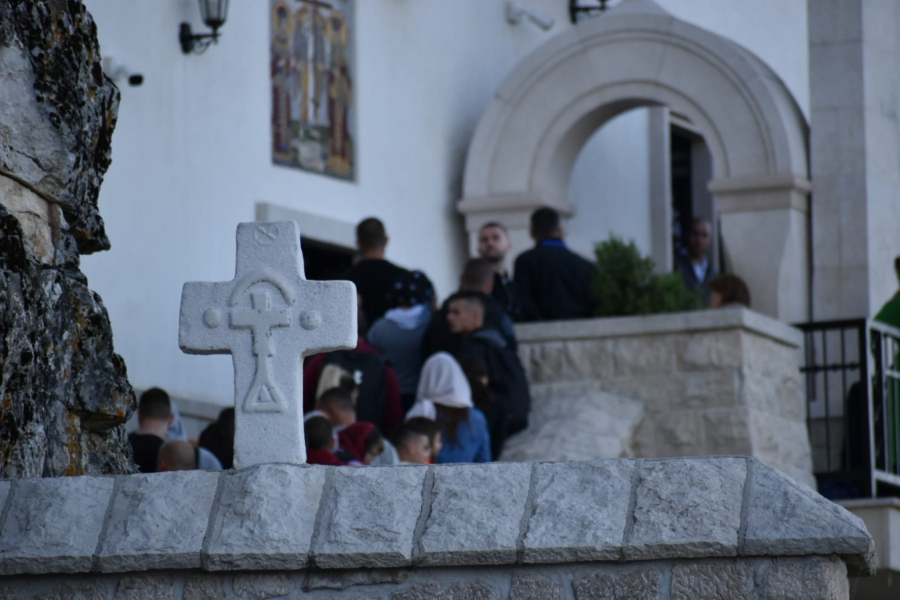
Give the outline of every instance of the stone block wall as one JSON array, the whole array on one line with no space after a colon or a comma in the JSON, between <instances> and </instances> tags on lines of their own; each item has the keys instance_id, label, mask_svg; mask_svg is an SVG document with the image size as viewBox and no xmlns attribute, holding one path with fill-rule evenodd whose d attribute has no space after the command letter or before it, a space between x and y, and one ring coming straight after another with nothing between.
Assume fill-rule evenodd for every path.
<instances>
[{"instance_id":1,"label":"stone block wall","mask_svg":"<svg viewBox=\"0 0 900 600\"><path fill-rule=\"evenodd\" d=\"M536 403L552 402L562 385L570 396L579 386L585 399L598 390L641 402L643 411L625 455L656 457L749 454L811 486L813 482L803 380L799 371L800 332L778 321L742 308L677 314L518 325L521 358L528 371ZM594 458L610 458L601 454Z\"/></svg>"},{"instance_id":2,"label":"stone block wall","mask_svg":"<svg viewBox=\"0 0 900 600\"><path fill-rule=\"evenodd\" d=\"M339 468L270 464L238 471L177 473L0 481L0 598L128 598L191 599L283 597L396 600L425 599L634 598L847 598L847 575L871 572L874 541L858 518L753 458L723 457L657 460L613 460L592 462Z\"/></svg>"}]
</instances>

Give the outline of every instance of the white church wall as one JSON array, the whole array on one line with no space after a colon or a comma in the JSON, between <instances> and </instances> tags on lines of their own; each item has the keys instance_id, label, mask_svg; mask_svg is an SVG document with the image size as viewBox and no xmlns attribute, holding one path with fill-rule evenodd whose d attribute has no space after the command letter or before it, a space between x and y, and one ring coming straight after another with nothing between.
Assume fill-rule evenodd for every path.
<instances>
[{"instance_id":1,"label":"white church wall","mask_svg":"<svg viewBox=\"0 0 900 600\"><path fill-rule=\"evenodd\" d=\"M577 211L568 226L569 245L575 251L592 258L594 245L607 239L612 235L634 242L645 256L651 254L650 179L648 109L637 109L623 114L607 123L589 140L580 154L573 170L570 192L570 200Z\"/></svg>"},{"instance_id":2,"label":"white church wall","mask_svg":"<svg viewBox=\"0 0 900 600\"><path fill-rule=\"evenodd\" d=\"M218 281L234 277L235 224L254 219L257 201L353 224L373 214L383 218L391 236L388 259L429 272L443 298L455 288L458 269L465 257L465 238L454 204L459 197L462 162L472 132L498 85L518 61L557 32L569 27L566 3L553 0L526 0L522 3L557 19L549 33L527 23L516 26L506 23L503 3L468 0L441 3L382 1L356 2L356 35L357 181L350 183L271 164L268 2L233 2L219 43L200 56L183 56L177 42L178 23L188 20L196 30L203 31L196 2L183 0L86 0L97 23L102 53L146 77L143 87L132 88L119 81L123 96L113 143L113 161L99 199L114 250L84 259L84 270L110 310L117 350L125 357L132 383L141 389L160 384L177 397L232 403L232 366L227 356L202 359L182 354L177 347L178 309L182 284L187 280Z\"/></svg>"},{"instance_id":3,"label":"white church wall","mask_svg":"<svg viewBox=\"0 0 900 600\"><path fill-rule=\"evenodd\" d=\"M443 298L452 290L467 248L462 223L454 205L459 198L464 155L474 129L501 81L528 53L568 27L568 3L560 0L521 0L521 4L557 19L549 33L527 23L508 25L501 0L456 0L447 3L374 0L356 3L356 38L357 180L352 183L272 165L270 132L269 19L268 3L233 2L220 42L201 56L183 55L177 43L178 23L188 20L196 30L204 31L195 2L186 0L85 0L97 23L102 53L146 77L143 87L132 88L120 80L123 97L113 144L113 161L99 198L114 250L84 259L84 270L110 310L118 351L125 357L131 381L140 388L161 384L176 396L230 404L232 369L228 357L200 359L182 354L177 347L177 318L182 282L228 280L234 273L234 229L237 222L253 220L258 201L352 225L373 214L383 218L391 236L388 259L427 271ZM613 231L648 250L650 241L647 118L636 112L608 125L586 148L573 174L572 197L580 212L570 228L574 249L589 255L593 244ZM730 1L726 10L715 0L660 0L660 4L675 15L738 40L772 65L806 109L806 13L775 0L753 3ZM605 196L629 199L625 205L593 202L601 179ZM605 165L599 173L588 166Z\"/></svg>"}]
</instances>

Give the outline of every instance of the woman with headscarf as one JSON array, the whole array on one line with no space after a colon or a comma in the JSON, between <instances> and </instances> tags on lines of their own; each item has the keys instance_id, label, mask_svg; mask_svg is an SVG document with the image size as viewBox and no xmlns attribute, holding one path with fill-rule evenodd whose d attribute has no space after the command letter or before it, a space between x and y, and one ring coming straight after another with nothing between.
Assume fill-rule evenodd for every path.
<instances>
[{"instance_id":1,"label":"woman with headscarf","mask_svg":"<svg viewBox=\"0 0 900 600\"><path fill-rule=\"evenodd\" d=\"M440 352L433 355L425 362L418 386L415 404L405 417L409 419L420 416L435 420L441 428L443 447L437 456L437 463L463 463L467 462L482 463L491 461L490 438L484 414L473 406L471 389L462 368L449 353Z\"/></svg>"}]
</instances>

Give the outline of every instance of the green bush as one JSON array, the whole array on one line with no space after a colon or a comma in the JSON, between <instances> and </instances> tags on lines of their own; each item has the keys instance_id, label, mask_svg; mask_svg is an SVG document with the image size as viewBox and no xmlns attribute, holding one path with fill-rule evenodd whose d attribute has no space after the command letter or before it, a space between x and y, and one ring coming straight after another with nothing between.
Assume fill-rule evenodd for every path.
<instances>
[{"instance_id":1,"label":"green bush","mask_svg":"<svg viewBox=\"0 0 900 600\"><path fill-rule=\"evenodd\" d=\"M702 307L701 293L688 290L678 272L661 275L654 273L654 263L651 258L642 256L633 242L626 243L612 235L609 240L596 244L595 253L599 272L595 282L599 305L597 316L627 316L696 310Z\"/></svg>"}]
</instances>

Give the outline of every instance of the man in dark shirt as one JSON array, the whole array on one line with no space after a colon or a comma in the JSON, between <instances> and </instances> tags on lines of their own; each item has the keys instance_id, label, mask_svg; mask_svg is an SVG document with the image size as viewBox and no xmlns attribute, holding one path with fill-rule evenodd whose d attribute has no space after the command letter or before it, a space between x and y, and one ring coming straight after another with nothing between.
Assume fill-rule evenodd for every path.
<instances>
[{"instance_id":1,"label":"man in dark shirt","mask_svg":"<svg viewBox=\"0 0 900 600\"><path fill-rule=\"evenodd\" d=\"M389 240L382 222L376 218L368 218L359 223L356 230L358 248L361 259L346 273L346 278L354 283L362 300L362 309L367 325L372 324L390 308L388 293L401 276L407 274L406 270L384 259L385 249Z\"/></svg>"},{"instance_id":2,"label":"man in dark shirt","mask_svg":"<svg viewBox=\"0 0 900 600\"><path fill-rule=\"evenodd\" d=\"M596 266L567 248L563 240L563 231L559 215L553 208L541 208L532 213L530 234L536 243L535 247L519 255L515 262L515 281L524 296L524 301L527 308L526 320L554 320L588 318L594 316L597 306L595 287Z\"/></svg>"},{"instance_id":3,"label":"man in dark shirt","mask_svg":"<svg viewBox=\"0 0 900 600\"><path fill-rule=\"evenodd\" d=\"M159 451L164 442L166 432L174 417L171 411L171 404L168 394L160 388L151 388L143 393L140 398L138 408L138 429L128 435L128 439L132 447L135 462L142 473L151 473L156 472Z\"/></svg>"},{"instance_id":4,"label":"man in dark shirt","mask_svg":"<svg viewBox=\"0 0 900 600\"><path fill-rule=\"evenodd\" d=\"M708 258L708 253L712 240L712 230L710 222L704 219L698 218L693 220L688 237L687 254L675 256L675 271L680 273L687 288L691 291L700 291L704 306L708 306L710 293L709 284L717 275Z\"/></svg>"},{"instance_id":5,"label":"man in dark shirt","mask_svg":"<svg viewBox=\"0 0 900 600\"><path fill-rule=\"evenodd\" d=\"M495 299L514 322L523 321L525 314L525 310L522 304L522 298L514 282L507 272L505 263L507 255L512 248L506 227L498 222L488 222L479 229L478 246L478 252L480 257L490 263L494 271L494 278L491 296Z\"/></svg>"}]
</instances>

